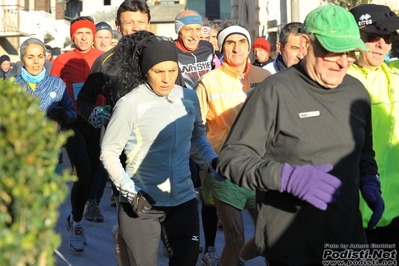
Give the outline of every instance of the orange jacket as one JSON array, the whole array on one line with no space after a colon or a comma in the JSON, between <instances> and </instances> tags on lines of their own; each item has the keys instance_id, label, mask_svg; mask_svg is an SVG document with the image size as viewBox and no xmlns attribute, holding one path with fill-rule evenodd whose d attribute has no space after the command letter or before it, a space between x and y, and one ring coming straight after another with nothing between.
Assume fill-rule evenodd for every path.
<instances>
[{"instance_id":1,"label":"orange jacket","mask_svg":"<svg viewBox=\"0 0 399 266\"><path fill-rule=\"evenodd\" d=\"M219 153L222 146L225 141L230 130L248 94L256 85L264 80L271 73L259 67L252 66L249 60L244 74L240 74L225 61L222 62L221 66L202 76L196 89L201 109L202 119L206 126L208 139L216 152Z\"/></svg>"}]
</instances>

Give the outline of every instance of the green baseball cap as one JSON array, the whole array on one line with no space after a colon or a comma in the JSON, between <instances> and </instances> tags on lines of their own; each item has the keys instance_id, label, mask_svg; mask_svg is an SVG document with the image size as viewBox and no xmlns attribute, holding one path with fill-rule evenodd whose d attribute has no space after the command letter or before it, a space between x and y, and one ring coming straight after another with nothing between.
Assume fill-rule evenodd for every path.
<instances>
[{"instance_id":1,"label":"green baseball cap","mask_svg":"<svg viewBox=\"0 0 399 266\"><path fill-rule=\"evenodd\" d=\"M350 12L339 6L331 4L329 5L324 5L317 8L310 12L306 17L301 29L301 33L314 34L322 46L328 51L338 53L347 52L357 50L364 50L368 51L368 49L360 37L360 32L354 17Z\"/></svg>"}]
</instances>

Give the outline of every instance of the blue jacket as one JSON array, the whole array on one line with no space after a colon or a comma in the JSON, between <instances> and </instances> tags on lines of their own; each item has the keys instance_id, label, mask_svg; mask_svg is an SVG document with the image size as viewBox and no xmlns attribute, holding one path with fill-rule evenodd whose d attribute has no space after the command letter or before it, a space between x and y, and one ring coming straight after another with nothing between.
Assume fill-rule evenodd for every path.
<instances>
[{"instance_id":1,"label":"blue jacket","mask_svg":"<svg viewBox=\"0 0 399 266\"><path fill-rule=\"evenodd\" d=\"M31 95L40 98L40 109L46 112L47 118L54 119L51 112L52 108L62 107L66 110L68 117L66 123L71 123L76 120L77 116L73 103L66 89L65 83L58 77L52 76L46 73L44 79L36 84L35 90L32 89L28 82L23 79L21 75L15 76L16 82L24 86L27 92Z\"/></svg>"}]
</instances>

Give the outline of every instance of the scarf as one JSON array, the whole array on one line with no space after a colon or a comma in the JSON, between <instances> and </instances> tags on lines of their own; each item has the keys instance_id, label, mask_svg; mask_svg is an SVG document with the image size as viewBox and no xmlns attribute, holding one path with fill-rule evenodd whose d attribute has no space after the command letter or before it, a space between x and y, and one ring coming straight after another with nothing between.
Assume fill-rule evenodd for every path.
<instances>
[{"instance_id":1,"label":"scarf","mask_svg":"<svg viewBox=\"0 0 399 266\"><path fill-rule=\"evenodd\" d=\"M273 63L274 68L275 66L276 72L278 72L287 68L283 60L282 56L278 53L277 54L277 55Z\"/></svg>"},{"instance_id":2,"label":"scarf","mask_svg":"<svg viewBox=\"0 0 399 266\"><path fill-rule=\"evenodd\" d=\"M35 76L31 75L25 68L26 67L22 67L21 70L21 75L24 80L30 83L34 83L34 84L39 82L43 80L45 76L46 72L45 68L42 69L41 73Z\"/></svg>"}]
</instances>

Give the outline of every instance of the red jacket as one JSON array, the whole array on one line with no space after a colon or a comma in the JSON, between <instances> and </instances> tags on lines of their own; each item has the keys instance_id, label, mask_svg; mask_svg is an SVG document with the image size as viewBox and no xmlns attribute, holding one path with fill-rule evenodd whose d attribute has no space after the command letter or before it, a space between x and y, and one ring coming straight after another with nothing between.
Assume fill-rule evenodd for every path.
<instances>
[{"instance_id":1,"label":"red jacket","mask_svg":"<svg viewBox=\"0 0 399 266\"><path fill-rule=\"evenodd\" d=\"M89 74L91 68L96 58L102 54L103 52L99 50L91 48L88 53L81 53L75 48L74 50L57 56L53 63L53 66L51 71L51 75L58 76L66 83L68 92L70 96L73 101L76 111L78 112L76 102L79 91ZM101 94L97 99L96 105L105 106L105 99Z\"/></svg>"}]
</instances>

